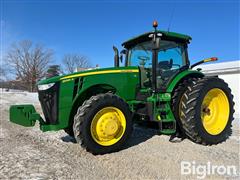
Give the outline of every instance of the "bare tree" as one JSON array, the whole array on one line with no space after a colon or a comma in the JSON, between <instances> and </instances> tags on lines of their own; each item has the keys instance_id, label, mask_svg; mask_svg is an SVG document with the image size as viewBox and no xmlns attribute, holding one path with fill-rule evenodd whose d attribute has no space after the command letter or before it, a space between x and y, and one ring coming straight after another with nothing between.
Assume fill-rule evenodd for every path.
<instances>
[{"instance_id":1,"label":"bare tree","mask_svg":"<svg viewBox=\"0 0 240 180\"><path fill-rule=\"evenodd\" d=\"M44 77L45 73L50 62L53 56L53 51L50 49L48 49L43 46L39 44L33 45L33 43L32 42L28 40L24 40L19 42L12 45L7 53L7 61L12 68L14 69L14 73L16 76L16 80L20 81L22 85L32 92L36 89L36 82L40 79Z\"/></svg>"},{"instance_id":2,"label":"bare tree","mask_svg":"<svg viewBox=\"0 0 240 180\"><path fill-rule=\"evenodd\" d=\"M12 73L12 70L6 62L2 62L4 61L4 59L0 59L0 80L1 82L6 81L7 81L11 78L10 74Z\"/></svg>"},{"instance_id":3,"label":"bare tree","mask_svg":"<svg viewBox=\"0 0 240 180\"><path fill-rule=\"evenodd\" d=\"M6 75L7 73L3 66L1 64L0 69L0 82L2 82L6 80L7 79Z\"/></svg>"},{"instance_id":4,"label":"bare tree","mask_svg":"<svg viewBox=\"0 0 240 180\"><path fill-rule=\"evenodd\" d=\"M76 54L68 54L64 55L62 62L63 62L64 69L66 73L72 73L77 69L81 69L90 68L91 66L91 64L88 58L85 56L80 55Z\"/></svg>"}]
</instances>

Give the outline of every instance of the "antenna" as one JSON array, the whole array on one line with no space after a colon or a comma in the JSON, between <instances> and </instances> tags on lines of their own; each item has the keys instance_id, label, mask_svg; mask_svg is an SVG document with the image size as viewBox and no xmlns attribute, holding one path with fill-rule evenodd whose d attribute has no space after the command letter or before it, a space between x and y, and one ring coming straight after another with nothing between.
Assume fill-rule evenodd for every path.
<instances>
[{"instance_id":1,"label":"antenna","mask_svg":"<svg viewBox=\"0 0 240 180\"><path fill-rule=\"evenodd\" d=\"M172 21L174 13L175 7L174 5L170 16L169 24L167 30L167 32L169 32Z\"/></svg>"}]
</instances>

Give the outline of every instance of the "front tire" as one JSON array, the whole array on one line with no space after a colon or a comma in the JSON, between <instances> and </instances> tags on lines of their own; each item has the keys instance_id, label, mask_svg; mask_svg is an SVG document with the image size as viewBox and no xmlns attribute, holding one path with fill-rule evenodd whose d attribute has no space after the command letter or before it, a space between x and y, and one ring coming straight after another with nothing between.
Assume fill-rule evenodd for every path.
<instances>
[{"instance_id":1,"label":"front tire","mask_svg":"<svg viewBox=\"0 0 240 180\"><path fill-rule=\"evenodd\" d=\"M180 116L181 123L186 135L193 141L197 143L208 145L221 143L227 139L231 134L231 125L233 118L234 109L233 108L234 104L233 99L230 88L228 86L223 80L216 77L209 77L193 81L192 85L189 85L187 90L184 94L180 105L181 117Z\"/></svg>"},{"instance_id":2,"label":"front tire","mask_svg":"<svg viewBox=\"0 0 240 180\"><path fill-rule=\"evenodd\" d=\"M120 150L124 145L129 138L132 132L132 124L131 113L127 103L117 96L109 93L93 96L88 100L86 100L83 104L78 110L74 118L73 130L76 141L84 148L88 151L94 154L104 154L114 152Z\"/></svg>"}]
</instances>

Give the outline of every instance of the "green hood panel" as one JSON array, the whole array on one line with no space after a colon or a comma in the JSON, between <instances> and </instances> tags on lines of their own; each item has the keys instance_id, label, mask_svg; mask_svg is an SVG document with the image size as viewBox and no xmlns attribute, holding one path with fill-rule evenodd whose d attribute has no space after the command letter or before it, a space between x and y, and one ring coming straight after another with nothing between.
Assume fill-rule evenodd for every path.
<instances>
[{"instance_id":1,"label":"green hood panel","mask_svg":"<svg viewBox=\"0 0 240 180\"><path fill-rule=\"evenodd\" d=\"M62 80L65 81L68 79L70 79L78 77L82 77L95 75L102 74L111 74L125 72L138 72L138 67L121 67L115 68L117 67L113 67L109 68L105 68L89 70L78 72L70 74L59 76L54 77L42 80L38 82L38 85L52 83Z\"/></svg>"}]
</instances>

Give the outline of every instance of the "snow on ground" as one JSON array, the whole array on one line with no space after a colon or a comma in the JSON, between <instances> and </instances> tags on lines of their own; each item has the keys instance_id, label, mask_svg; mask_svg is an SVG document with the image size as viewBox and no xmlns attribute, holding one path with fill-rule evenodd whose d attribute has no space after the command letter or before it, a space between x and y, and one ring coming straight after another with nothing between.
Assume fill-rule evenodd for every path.
<instances>
[{"instance_id":1,"label":"snow on ground","mask_svg":"<svg viewBox=\"0 0 240 180\"><path fill-rule=\"evenodd\" d=\"M8 112L10 104L27 103L32 103L40 111L40 105L38 101L38 97L36 93L19 92L10 92L0 92L1 111L0 128L0 179L91 179L197 179L196 174L186 175L181 175L181 161L195 162L197 164L206 164L210 162L214 165L231 165L239 169L239 150L240 142L239 138L240 132L239 123L233 123L233 134L226 142L212 146L204 146L193 143L187 139L175 143L169 142L169 136L161 135L155 130L150 129L143 127L135 126L133 134L127 146L121 151L115 153L99 156L95 156L82 149L78 144L74 143L73 139L62 131L42 133L37 125L31 128L26 128L9 122L9 117ZM239 176L214 174L212 175L207 175L207 179L239 179Z\"/></svg>"}]
</instances>

